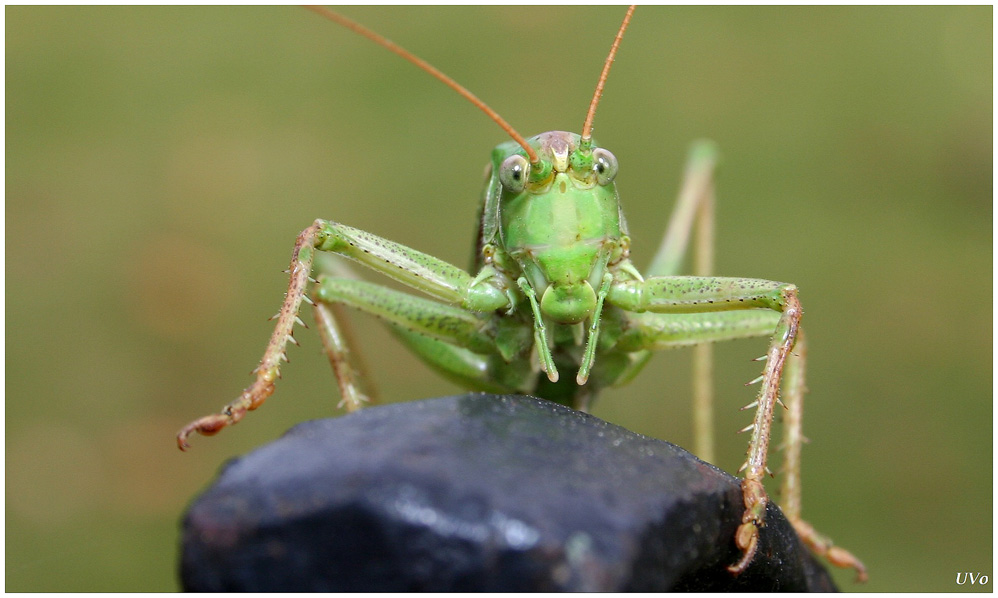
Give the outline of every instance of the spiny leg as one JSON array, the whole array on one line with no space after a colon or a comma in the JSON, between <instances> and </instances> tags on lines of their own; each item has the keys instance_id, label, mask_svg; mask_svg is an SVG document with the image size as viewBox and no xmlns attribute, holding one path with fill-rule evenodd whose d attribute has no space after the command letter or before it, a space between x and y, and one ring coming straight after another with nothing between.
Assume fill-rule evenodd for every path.
<instances>
[{"instance_id":1,"label":"spiny leg","mask_svg":"<svg viewBox=\"0 0 998 598\"><path fill-rule=\"evenodd\" d=\"M628 311L657 313L670 315L701 314L696 318L687 318L702 325L704 334L689 333L681 337L684 342L721 339L726 328L757 320L759 307L779 314L766 357L766 364L758 397L752 405L756 407L754 423L745 430L752 430L742 487L745 510L734 540L744 556L728 569L734 573L741 573L748 566L755 554L768 500L762 481L767 471L766 465L773 412L777 400L784 364L795 342L802 312L795 287L789 284L753 279L690 277L655 277L640 281L621 281L612 286L609 298L611 303ZM652 344L645 343L634 348L640 349L655 348Z\"/></svg>"},{"instance_id":2,"label":"spiny leg","mask_svg":"<svg viewBox=\"0 0 998 598\"><path fill-rule=\"evenodd\" d=\"M305 298L305 290L309 281L317 235L321 228L321 221L317 221L298 236L294 248L289 270L290 280L285 299L277 316L277 323L269 341L261 362L254 371L256 377L253 383L242 392L238 398L227 405L218 413L199 418L186 426L177 434L178 445L181 450L189 449L188 438L194 431L204 435L214 435L224 428L241 420L248 411L256 409L273 393L276 380L280 377L280 360L287 361L286 346L289 341L297 344L292 335L294 325L301 322L298 314L301 303Z\"/></svg>"},{"instance_id":3,"label":"spiny leg","mask_svg":"<svg viewBox=\"0 0 998 598\"><path fill-rule=\"evenodd\" d=\"M694 344L768 335L783 321L782 313L763 309L693 313L639 313L631 318L631 327L618 341L618 348L625 351L654 350ZM747 475L742 485L745 508L742 521L736 533L736 544L743 553L742 559L729 570L739 574L750 563L757 549L758 531L765 513L766 494L762 485L753 478L751 484ZM764 402L757 399L750 407L757 406L756 421L765 420L765 413L760 416L761 406ZM762 451L763 462L762 467L765 472L765 444L755 446ZM758 426L758 430L768 435L768 423ZM756 470L752 470L751 475L756 476ZM768 416L773 416L771 407Z\"/></svg>"},{"instance_id":4,"label":"spiny leg","mask_svg":"<svg viewBox=\"0 0 998 598\"><path fill-rule=\"evenodd\" d=\"M693 275L710 276L714 274L714 223L715 205L713 175L717 159L717 149L711 141L697 141L692 148L687 161L678 199L660 246L647 272L647 276L671 276L679 273L689 241L690 233L695 229L695 241L693 257ZM707 342L693 347L693 412L694 452L705 461L714 462L713 381L713 346Z\"/></svg>"},{"instance_id":5,"label":"spiny leg","mask_svg":"<svg viewBox=\"0 0 998 598\"><path fill-rule=\"evenodd\" d=\"M782 313L768 309L754 309L719 311L689 312L697 300L679 300L672 303L679 313L668 313L667 304L655 305L656 311L651 313L640 313L630 316L630 328L619 338L617 347L624 351L658 350L673 347L768 335L781 324L784 318ZM752 559L757 549L758 530L765 512L765 491L761 485L743 483L743 499L746 509L736 537L736 543L743 552L743 557L732 571L741 572ZM668 286L677 286L671 290L681 297L699 296L704 300L703 293L691 293L691 285L683 283L682 278L650 279L646 282L663 282L660 293L669 294ZM639 311L639 307L646 309L653 301L648 298L631 304L632 311ZM720 287L741 286L732 279L727 279L727 283L721 282ZM712 286L708 296L716 296L719 292L717 286ZM765 446L762 445L763 466L765 470ZM747 528L746 522L758 523L757 527ZM760 406L763 402L758 400L747 407ZM768 434L768 424L758 427ZM717 305L712 297L707 307ZM613 295L615 302L619 303L622 297ZM754 298L755 307L764 307ZM760 282L763 286L780 284ZM718 281L726 279L703 279ZM694 282L692 288L700 287ZM757 410L757 421L761 418Z\"/></svg>"},{"instance_id":6,"label":"spiny leg","mask_svg":"<svg viewBox=\"0 0 998 598\"><path fill-rule=\"evenodd\" d=\"M801 449L806 440L802 434L803 398L805 391L806 337L803 333L803 329L799 329L797 341L794 350L788 358L784 374L783 395L787 410L784 423L784 440L782 446L784 453L784 462L781 507L786 517L794 526L800 538L812 551L824 557L831 563L839 567L856 569L858 582L867 581L866 566L847 550L834 545L831 539L819 533L807 522L801 518Z\"/></svg>"},{"instance_id":7,"label":"spiny leg","mask_svg":"<svg viewBox=\"0 0 998 598\"><path fill-rule=\"evenodd\" d=\"M790 284L750 279L688 277L661 277L619 282L611 286L608 302L636 314L630 317L631 326L618 340L618 349L625 351L640 351L752 336L772 335L763 374L758 380L762 383L757 399L746 408L756 407L754 422L744 430L752 432L746 462L739 471L746 471L742 486L745 511L736 535L736 544L743 553L742 558L728 569L737 574L745 570L755 554L768 500L763 484L774 408L778 400L784 365L788 366L786 379L789 407L794 407L789 434L789 516L804 541L835 565L856 568L861 579L866 578L862 564L845 550L834 547L799 518L799 447L801 442L799 413L804 389L804 345L797 357L791 352L800 333L801 310L796 288Z\"/></svg>"},{"instance_id":8,"label":"spiny leg","mask_svg":"<svg viewBox=\"0 0 998 598\"><path fill-rule=\"evenodd\" d=\"M274 391L274 384L279 375L280 360L287 360L285 351L288 341L297 344L292 335L294 324L299 323L298 312L308 284L315 250L330 251L352 258L373 269L446 302L459 305L471 311L489 312L510 307L510 296L496 281L492 271L487 267L476 277L446 262L372 234L334 222L317 220L297 237L291 262L289 286L275 328L261 362L256 371L256 380L235 400L224 407L220 413L203 417L185 426L178 434L178 445L183 451L190 447L187 440L192 433L212 435L242 419L248 411L258 408Z\"/></svg>"},{"instance_id":9,"label":"spiny leg","mask_svg":"<svg viewBox=\"0 0 998 598\"><path fill-rule=\"evenodd\" d=\"M668 277L619 284L611 297L615 303L627 309L660 313L729 310L753 308L767 308L780 313L766 358L766 367L761 378L762 386L755 402L756 412L753 424L745 429L752 431L746 462L742 468L745 472L742 487L745 510L734 540L744 556L728 569L736 574L745 570L754 557L758 544L759 530L763 525L768 498L763 485L763 479L768 471L766 466L774 407L777 401L784 364L795 342L802 313L795 286L786 284L759 280L691 277ZM741 322L738 311L720 311L717 316Z\"/></svg>"},{"instance_id":10,"label":"spiny leg","mask_svg":"<svg viewBox=\"0 0 998 598\"><path fill-rule=\"evenodd\" d=\"M795 343L802 313L795 287L790 286L780 289L783 301L781 317L767 352L766 365L757 401L756 415L750 428L752 433L747 454L747 459L743 467L746 475L741 483L745 508L741 524L736 532L736 544L743 552L742 559L727 568L734 574L742 573L748 566L757 550L760 529L763 525L768 498L763 485L763 480L768 471L766 464L774 409L778 398L784 364Z\"/></svg>"}]
</instances>

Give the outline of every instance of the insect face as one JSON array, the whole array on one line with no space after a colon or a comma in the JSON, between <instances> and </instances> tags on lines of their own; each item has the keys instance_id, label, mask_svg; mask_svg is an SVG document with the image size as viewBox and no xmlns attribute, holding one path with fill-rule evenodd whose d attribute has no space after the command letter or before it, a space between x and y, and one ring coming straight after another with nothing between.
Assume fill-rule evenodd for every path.
<instances>
[{"instance_id":1,"label":"insect face","mask_svg":"<svg viewBox=\"0 0 998 598\"><path fill-rule=\"evenodd\" d=\"M578 134L555 131L539 135L529 140L540 158L538 165L528 163L515 144L503 144L512 153L503 158L503 151L497 152L500 163L493 166L502 188L499 210L501 246L520 270L509 274L516 276L522 274L541 298L540 311L554 322L568 324L580 323L593 315L597 304L596 293L608 263L620 256L622 231L619 204L613 177L616 171L616 160L608 150L584 148Z\"/></svg>"}]
</instances>

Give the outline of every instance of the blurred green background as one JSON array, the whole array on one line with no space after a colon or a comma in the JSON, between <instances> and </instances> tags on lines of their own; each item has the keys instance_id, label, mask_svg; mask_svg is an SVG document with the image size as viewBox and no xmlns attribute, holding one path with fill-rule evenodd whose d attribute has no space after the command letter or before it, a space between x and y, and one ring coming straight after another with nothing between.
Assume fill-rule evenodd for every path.
<instances>
[{"instance_id":1,"label":"blurred green background","mask_svg":"<svg viewBox=\"0 0 998 598\"><path fill-rule=\"evenodd\" d=\"M296 234L317 216L342 221L465 266L470 258L482 169L493 145L506 140L497 126L446 88L384 50L299 8L122 8L6 7L6 590L176 590L178 524L186 505L226 459L261 445L301 420L335 415L336 387L313 331L302 331L275 397L238 426L213 439L195 438L190 455L176 450L173 435L187 421L216 410L249 383L286 285L285 269ZM687 148L698 137L713 138L724 153L718 180L718 274L792 281L801 288L810 343L803 506L808 520L866 561L872 580L856 587L849 572L834 573L843 590L954 591L956 572L992 573L992 8L644 8L638 9L596 117L596 137L621 160L619 180L639 268L652 256L672 206ZM343 11L421 55L480 95L526 136L554 129L578 130L623 8L367 8ZM604 393L595 414L631 429L690 447L689 352L660 354L632 386ZM750 415L737 410L755 393L741 384L756 376L764 340L719 345L717 366L719 466L733 472L742 460ZM385 402L458 393L407 355L375 321L353 319Z\"/></svg>"}]
</instances>

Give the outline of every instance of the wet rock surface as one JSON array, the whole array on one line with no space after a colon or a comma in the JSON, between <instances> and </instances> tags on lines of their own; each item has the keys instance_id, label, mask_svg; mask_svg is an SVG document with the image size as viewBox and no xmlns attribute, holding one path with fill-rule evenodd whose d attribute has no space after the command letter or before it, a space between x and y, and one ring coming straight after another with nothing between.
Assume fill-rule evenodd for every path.
<instances>
[{"instance_id":1,"label":"wet rock surface","mask_svg":"<svg viewBox=\"0 0 998 598\"><path fill-rule=\"evenodd\" d=\"M732 539L743 511L738 480L669 443L643 436L556 404L528 397L469 394L370 408L344 417L302 423L277 440L227 464L213 485L192 503L183 522L181 576L184 590L251 591L520 591L835 590L829 576L803 547L777 507L770 505L757 556L747 571L735 578L724 568L740 558Z\"/></svg>"}]
</instances>

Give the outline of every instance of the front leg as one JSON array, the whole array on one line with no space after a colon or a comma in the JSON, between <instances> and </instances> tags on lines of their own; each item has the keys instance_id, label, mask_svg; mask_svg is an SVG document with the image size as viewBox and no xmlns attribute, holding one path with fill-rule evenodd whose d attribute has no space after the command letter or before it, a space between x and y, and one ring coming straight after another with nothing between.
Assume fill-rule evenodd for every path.
<instances>
[{"instance_id":1,"label":"front leg","mask_svg":"<svg viewBox=\"0 0 998 598\"><path fill-rule=\"evenodd\" d=\"M756 415L751 428L752 434L749 444L746 463L741 467L746 472L742 484L743 499L746 509L736 535L736 543L743 552L743 559L727 568L735 575L745 570L756 552L760 529L764 524L765 511L768 499L762 482L768 470L766 466L774 409L779 397L779 391L784 366L797 338L802 312L795 287L789 285L779 290L782 301L782 314L771 341L766 357L766 364L757 401Z\"/></svg>"},{"instance_id":2,"label":"front leg","mask_svg":"<svg viewBox=\"0 0 998 598\"><path fill-rule=\"evenodd\" d=\"M202 417L188 424L177 435L178 446L182 451L189 448L188 437L195 432L207 436L214 435L226 427L240 421L248 411L256 409L273 393L276 380L280 377L280 360L287 361L286 346L289 341L297 344L292 335L295 323L302 323L298 315L301 303L305 299L305 290L309 282L317 236L323 225L318 219L314 224L300 233L295 244L289 270L290 280L284 303L276 316L277 322L260 363L253 371L256 375L254 382L242 392L238 398L228 404L218 413Z\"/></svg>"},{"instance_id":3,"label":"front leg","mask_svg":"<svg viewBox=\"0 0 998 598\"><path fill-rule=\"evenodd\" d=\"M806 349L800 324L802 312L795 287L788 285L780 289L782 300L782 314L767 352L755 419L750 427L752 434L745 463L742 467L746 475L742 483L743 498L746 509L736 535L736 543L743 552L743 559L727 568L736 575L745 570L755 553L768 499L762 482L768 470L766 463L775 403L780 402L779 393L786 366L786 389L788 408L787 436L784 448L786 452L786 514L803 542L816 553L824 557L835 566L854 569L860 582L867 580L866 569L862 562L845 549L834 545L830 539L814 530L812 526L800 517L800 464L799 453L803 439L801 435L801 417L804 387L804 358ZM797 354L790 352L796 347L800 348Z\"/></svg>"},{"instance_id":4,"label":"front leg","mask_svg":"<svg viewBox=\"0 0 998 598\"><path fill-rule=\"evenodd\" d=\"M779 390L784 367L797 338L802 313L795 285L752 279L677 276L673 277L653 277L643 281L627 281L614 284L608 297L610 303L629 311L680 315L689 314L687 318L679 317L675 321L703 324L702 328L682 334L671 343L734 338L740 333L757 333L758 316L748 310L769 309L780 314L771 338L759 393L755 402L756 412L753 424L744 430L752 432L745 463L740 470L745 472L742 487L745 510L735 539L743 557L728 569L737 575L746 569L756 553L760 529L763 525L768 497L762 484L765 476L774 407L779 399ZM646 329L643 339L640 331L631 334L635 349L656 348L655 340L664 341L662 333L654 334ZM709 317L710 312L718 312L715 317Z\"/></svg>"},{"instance_id":5,"label":"front leg","mask_svg":"<svg viewBox=\"0 0 998 598\"><path fill-rule=\"evenodd\" d=\"M211 436L242 419L248 411L256 409L273 393L276 380L280 377L280 361L287 361L286 348L288 341L297 344L292 334L295 323L301 323L298 314L302 301L312 302L304 295L311 278L312 264L316 250L333 252L353 259L373 269L443 301L475 312L487 312L508 308L511 300L508 289L503 289L498 276L487 269L475 277L451 264L380 237L340 224L319 219L303 231L296 240L290 266L290 283L273 332L260 364L255 370L256 379L238 398L227 405L219 413L203 417L185 426L178 434L178 445L183 451L189 447L187 440L193 432Z\"/></svg>"}]
</instances>

